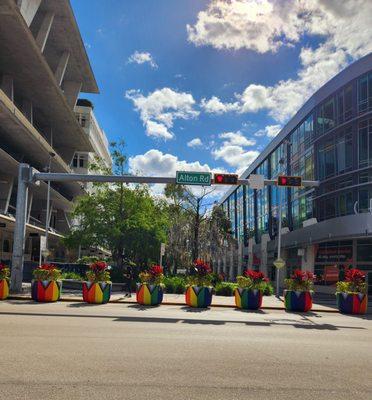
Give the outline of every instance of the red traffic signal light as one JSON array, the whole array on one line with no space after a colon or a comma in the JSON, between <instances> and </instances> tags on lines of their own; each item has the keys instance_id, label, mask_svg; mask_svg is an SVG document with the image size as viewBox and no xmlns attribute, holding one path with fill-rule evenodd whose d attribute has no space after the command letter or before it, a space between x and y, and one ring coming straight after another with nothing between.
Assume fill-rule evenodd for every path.
<instances>
[{"instance_id":1,"label":"red traffic signal light","mask_svg":"<svg viewBox=\"0 0 372 400\"><path fill-rule=\"evenodd\" d=\"M237 185L238 183L238 175L234 174L214 174L214 184Z\"/></svg>"},{"instance_id":2,"label":"red traffic signal light","mask_svg":"<svg viewBox=\"0 0 372 400\"><path fill-rule=\"evenodd\" d=\"M277 186L292 187L301 187L302 185L302 178L299 176L278 176L277 181Z\"/></svg>"}]
</instances>

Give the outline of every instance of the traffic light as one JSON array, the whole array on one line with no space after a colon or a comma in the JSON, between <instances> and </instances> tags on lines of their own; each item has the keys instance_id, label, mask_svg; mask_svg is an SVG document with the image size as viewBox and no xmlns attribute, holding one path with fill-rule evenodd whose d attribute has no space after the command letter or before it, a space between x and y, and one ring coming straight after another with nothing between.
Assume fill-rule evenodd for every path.
<instances>
[{"instance_id":1,"label":"traffic light","mask_svg":"<svg viewBox=\"0 0 372 400\"><path fill-rule=\"evenodd\" d=\"M238 175L234 174L214 174L214 184L234 185L237 185L238 183Z\"/></svg>"},{"instance_id":2,"label":"traffic light","mask_svg":"<svg viewBox=\"0 0 372 400\"><path fill-rule=\"evenodd\" d=\"M290 187L301 187L302 185L302 178L299 176L278 176L277 181L277 186Z\"/></svg>"}]
</instances>

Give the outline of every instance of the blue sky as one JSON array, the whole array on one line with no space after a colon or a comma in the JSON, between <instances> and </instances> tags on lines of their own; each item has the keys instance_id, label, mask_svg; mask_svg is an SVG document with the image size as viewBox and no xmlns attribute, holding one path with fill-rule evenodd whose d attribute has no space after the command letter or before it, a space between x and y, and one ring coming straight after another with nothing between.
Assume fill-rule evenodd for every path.
<instances>
[{"instance_id":1,"label":"blue sky","mask_svg":"<svg viewBox=\"0 0 372 400\"><path fill-rule=\"evenodd\" d=\"M368 20L372 6L366 0L357 15L350 15L351 0L342 3L311 0L305 6L294 0L283 2L264 0L216 0L213 4L207 0L139 0L133 1L111 0L90 0L88 7L86 1L72 0L72 5L100 90L100 95L85 95L95 103L95 115L111 141L125 138L130 171L147 174L173 174L176 169L217 169L232 172L242 172L301 105L313 92L352 61L371 51L371 31ZM358 33L365 25L368 33Z\"/></svg>"}]
</instances>

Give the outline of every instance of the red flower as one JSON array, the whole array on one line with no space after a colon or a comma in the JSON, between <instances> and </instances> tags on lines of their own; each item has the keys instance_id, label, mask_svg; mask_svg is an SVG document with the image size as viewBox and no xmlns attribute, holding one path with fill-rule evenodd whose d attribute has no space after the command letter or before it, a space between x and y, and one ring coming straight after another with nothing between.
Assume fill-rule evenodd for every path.
<instances>
[{"instance_id":1,"label":"red flower","mask_svg":"<svg viewBox=\"0 0 372 400\"><path fill-rule=\"evenodd\" d=\"M163 274L163 267L162 267L158 265L153 265L155 266L150 267L149 272L151 275L156 276Z\"/></svg>"},{"instance_id":2,"label":"red flower","mask_svg":"<svg viewBox=\"0 0 372 400\"><path fill-rule=\"evenodd\" d=\"M351 282L355 284L359 284L364 282L365 280L365 275L361 270L357 269L350 269L345 272L345 279L347 282Z\"/></svg>"},{"instance_id":3,"label":"red flower","mask_svg":"<svg viewBox=\"0 0 372 400\"><path fill-rule=\"evenodd\" d=\"M47 270L49 271L57 269L57 267L55 265L51 264L44 264L40 265L37 269L42 270Z\"/></svg>"},{"instance_id":4,"label":"red flower","mask_svg":"<svg viewBox=\"0 0 372 400\"><path fill-rule=\"evenodd\" d=\"M107 264L105 262L101 261L102 262L96 261L98 262L93 263L90 265L90 269L95 273L99 273L105 271L107 268Z\"/></svg>"},{"instance_id":5,"label":"red flower","mask_svg":"<svg viewBox=\"0 0 372 400\"><path fill-rule=\"evenodd\" d=\"M8 266L2 263L0 263L0 271L8 268Z\"/></svg>"},{"instance_id":6,"label":"red flower","mask_svg":"<svg viewBox=\"0 0 372 400\"><path fill-rule=\"evenodd\" d=\"M268 280L263 273L259 271L255 271L250 269L246 269L248 270L244 271L244 276L245 276L249 278L254 282L257 283L261 281L263 281L267 282Z\"/></svg>"},{"instance_id":7,"label":"red flower","mask_svg":"<svg viewBox=\"0 0 372 400\"><path fill-rule=\"evenodd\" d=\"M207 275L212 272L211 268L209 264L200 259L196 259L194 263L194 267L196 274L204 276L205 275Z\"/></svg>"},{"instance_id":8,"label":"red flower","mask_svg":"<svg viewBox=\"0 0 372 400\"><path fill-rule=\"evenodd\" d=\"M296 269L291 276L291 280L292 279L298 282L314 281L315 277L315 276L312 272L308 271L303 271L299 269Z\"/></svg>"}]
</instances>

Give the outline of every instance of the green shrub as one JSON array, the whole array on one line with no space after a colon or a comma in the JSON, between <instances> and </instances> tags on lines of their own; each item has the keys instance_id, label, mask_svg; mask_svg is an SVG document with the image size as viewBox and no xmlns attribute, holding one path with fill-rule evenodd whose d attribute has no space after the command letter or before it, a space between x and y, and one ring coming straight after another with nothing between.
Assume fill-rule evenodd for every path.
<instances>
[{"instance_id":1,"label":"green shrub","mask_svg":"<svg viewBox=\"0 0 372 400\"><path fill-rule=\"evenodd\" d=\"M265 285L265 287L263 291L263 295L266 296L270 296L274 294L274 288L272 284L270 283L272 282L266 282Z\"/></svg>"},{"instance_id":2,"label":"green shrub","mask_svg":"<svg viewBox=\"0 0 372 400\"><path fill-rule=\"evenodd\" d=\"M215 293L216 295L227 296L232 296L234 295L234 291L237 286L235 283L229 282L219 282L221 283L217 283L215 289Z\"/></svg>"},{"instance_id":3,"label":"green shrub","mask_svg":"<svg viewBox=\"0 0 372 400\"><path fill-rule=\"evenodd\" d=\"M186 285L185 277L181 276L166 276L163 282L167 293L171 293L180 294L184 293Z\"/></svg>"},{"instance_id":4,"label":"green shrub","mask_svg":"<svg viewBox=\"0 0 372 400\"><path fill-rule=\"evenodd\" d=\"M62 275L62 279L68 279L79 280L83 280L82 276L79 274L75 272L63 272Z\"/></svg>"}]
</instances>

